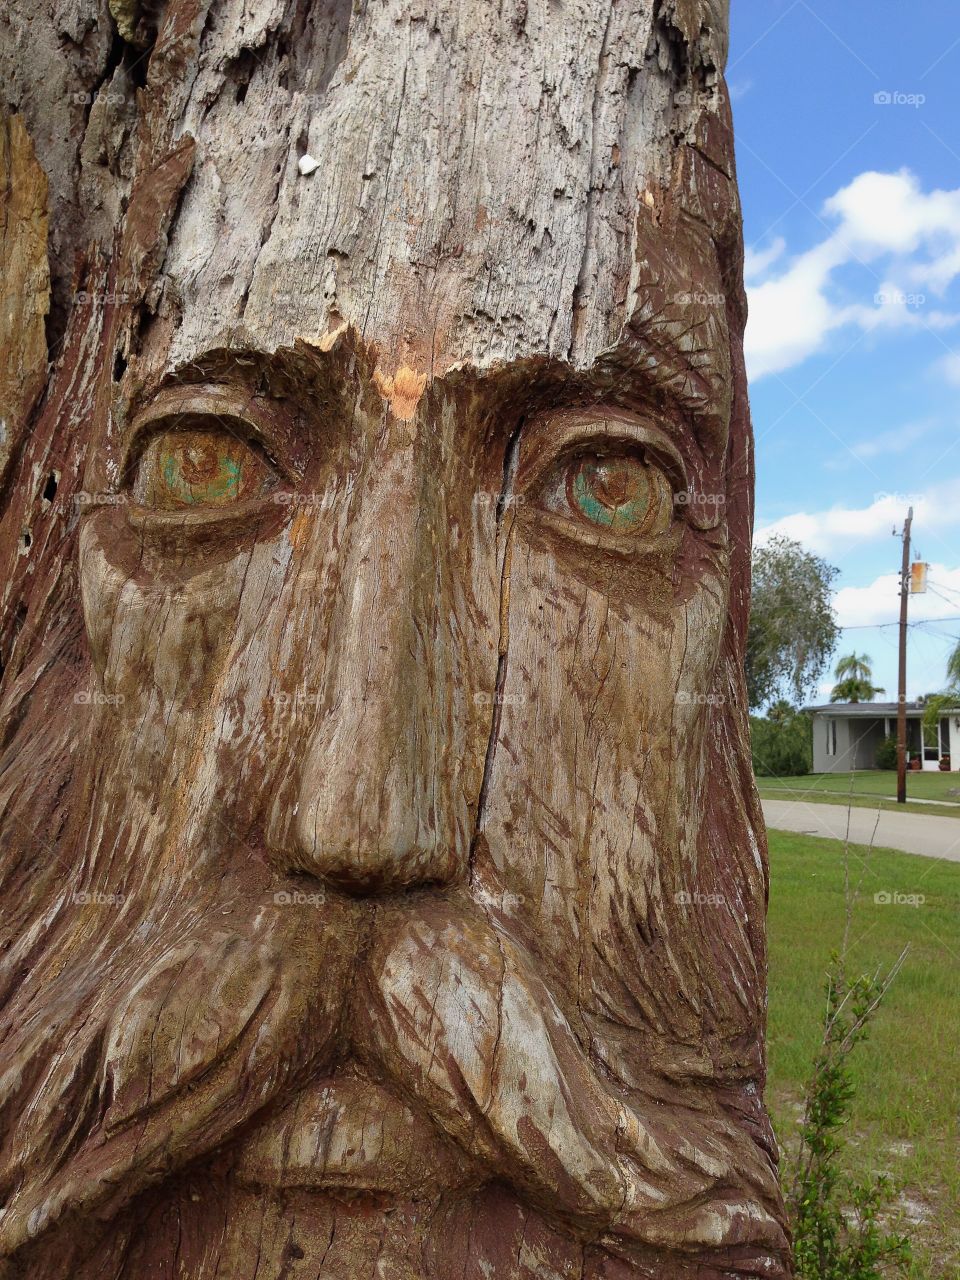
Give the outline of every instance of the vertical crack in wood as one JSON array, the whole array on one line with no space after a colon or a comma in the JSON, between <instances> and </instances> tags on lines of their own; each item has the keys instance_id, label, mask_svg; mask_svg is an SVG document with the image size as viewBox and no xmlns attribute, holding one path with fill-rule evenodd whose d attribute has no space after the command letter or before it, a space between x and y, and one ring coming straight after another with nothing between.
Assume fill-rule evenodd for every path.
<instances>
[{"instance_id":1,"label":"vertical crack in wood","mask_svg":"<svg viewBox=\"0 0 960 1280\"><path fill-rule=\"evenodd\" d=\"M498 546L502 536L504 548L500 579L497 667L492 697L490 728L477 807L476 818L469 856L469 879L473 879L477 840L483 829L492 765L500 730L503 692L507 675L507 656L509 636L509 602L514 520L515 516L512 502L513 488L518 462L523 423L522 419L509 438L504 455L503 480L496 510Z\"/></svg>"}]
</instances>

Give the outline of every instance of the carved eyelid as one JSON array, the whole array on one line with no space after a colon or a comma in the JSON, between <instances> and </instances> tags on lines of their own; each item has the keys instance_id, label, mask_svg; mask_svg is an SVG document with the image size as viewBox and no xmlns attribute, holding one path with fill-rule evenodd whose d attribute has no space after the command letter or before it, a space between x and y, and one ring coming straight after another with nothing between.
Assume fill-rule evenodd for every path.
<instances>
[{"instance_id":1,"label":"carved eyelid","mask_svg":"<svg viewBox=\"0 0 960 1280\"><path fill-rule=\"evenodd\" d=\"M192 418L198 430L227 432L248 447L257 448L263 453L266 462L286 481L296 483L300 477L287 459L282 443L282 431L272 421L268 405L254 402L252 397L239 395L232 389L216 389L176 388L157 396L151 404L134 418L125 434L121 465L126 484L131 481L138 461L149 442L166 429L172 431L184 429L177 419Z\"/></svg>"},{"instance_id":2,"label":"carved eyelid","mask_svg":"<svg viewBox=\"0 0 960 1280\"><path fill-rule=\"evenodd\" d=\"M688 468L679 449L664 431L627 413L603 410L552 415L535 423L524 441L521 437L521 455L513 490L524 505L520 506L521 518L536 506L538 528L548 529L568 540L631 559L647 553L676 554L684 519L675 515L668 530L658 533L620 532L590 525L571 514L554 511L545 504L551 486L566 467L579 458L607 454L628 454L632 449L662 471L675 495L687 489Z\"/></svg>"},{"instance_id":3,"label":"carved eyelid","mask_svg":"<svg viewBox=\"0 0 960 1280\"><path fill-rule=\"evenodd\" d=\"M579 414L574 417L558 420L552 418L545 421L540 430L535 428L534 444L541 444L535 459L525 453L523 440L515 484L517 490L525 490L545 478L558 463L582 453L587 454L594 448L601 452L629 449L632 445L652 456L652 460L662 466L677 491L686 489L688 482L688 470L681 453L666 433L646 422L624 416L605 414L601 416Z\"/></svg>"}]
</instances>

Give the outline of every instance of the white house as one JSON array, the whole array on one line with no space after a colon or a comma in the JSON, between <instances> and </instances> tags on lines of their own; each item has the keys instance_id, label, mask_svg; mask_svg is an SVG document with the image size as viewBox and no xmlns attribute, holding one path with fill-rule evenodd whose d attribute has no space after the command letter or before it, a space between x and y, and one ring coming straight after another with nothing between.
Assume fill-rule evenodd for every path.
<instances>
[{"instance_id":1,"label":"white house","mask_svg":"<svg viewBox=\"0 0 960 1280\"><path fill-rule=\"evenodd\" d=\"M885 737L896 735L898 704L894 702L871 702L867 703L833 703L805 709L812 715L813 735L813 769L815 773L839 772L876 768L876 751ZM939 770L943 759L949 759L951 769L960 769L960 712L944 714L939 721L937 746L923 747L922 722L925 708L923 699L906 705L908 759L921 758L924 770ZM956 737L957 747L951 752L951 737Z\"/></svg>"}]
</instances>

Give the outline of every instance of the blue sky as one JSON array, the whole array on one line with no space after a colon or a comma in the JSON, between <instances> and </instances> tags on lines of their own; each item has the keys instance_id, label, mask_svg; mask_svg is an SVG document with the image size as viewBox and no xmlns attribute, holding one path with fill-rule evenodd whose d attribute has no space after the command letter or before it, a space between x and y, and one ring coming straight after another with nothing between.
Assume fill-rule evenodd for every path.
<instances>
[{"instance_id":1,"label":"blue sky","mask_svg":"<svg viewBox=\"0 0 960 1280\"><path fill-rule=\"evenodd\" d=\"M960 41L957 0L925 0L906 9L901 0L732 0L732 40L728 76L737 136L739 177L744 208L751 315L747 344L758 464L757 533L760 540L780 531L796 538L841 569L835 604L844 631L837 655L856 649L873 656L875 680L896 697L897 627L898 607L899 542L891 534L913 502L915 549L931 566L931 592L911 598L908 692L912 696L943 687L946 657L960 636Z\"/></svg>"}]
</instances>

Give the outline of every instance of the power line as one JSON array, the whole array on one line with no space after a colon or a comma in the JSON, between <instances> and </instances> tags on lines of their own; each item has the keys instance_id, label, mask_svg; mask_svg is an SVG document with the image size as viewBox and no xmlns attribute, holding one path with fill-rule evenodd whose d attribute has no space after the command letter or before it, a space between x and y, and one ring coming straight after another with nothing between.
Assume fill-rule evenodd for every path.
<instances>
[{"instance_id":1,"label":"power line","mask_svg":"<svg viewBox=\"0 0 960 1280\"><path fill-rule=\"evenodd\" d=\"M845 632L850 630L867 629L880 629L899 626L899 622L868 624L855 624L847 626L840 625L840 629ZM919 620L907 623L908 627L918 627L935 623L960 621L960 615L940 617L939 618Z\"/></svg>"},{"instance_id":2,"label":"power line","mask_svg":"<svg viewBox=\"0 0 960 1280\"><path fill-rule=\"evenodd\" d=\"M947 602L956 605L959 599L952 599L942 593L947 592L951 595L958 595L953 589L945 586L945 584L935 584L928 580L928 588L936 595Z\"/></svg>"},{"instance_id":3,"label":"power line","mask_svg":"<svg viewBox=\"0 0 960 1280\"><path fill-rule=\"evenodd\" d=\"M948 630L938 629L941 620L937 619L919 621L916 625L926 628L929 634L941 637L955 639L960 639L960 635Z\"/></svg>"}]
</instances>

